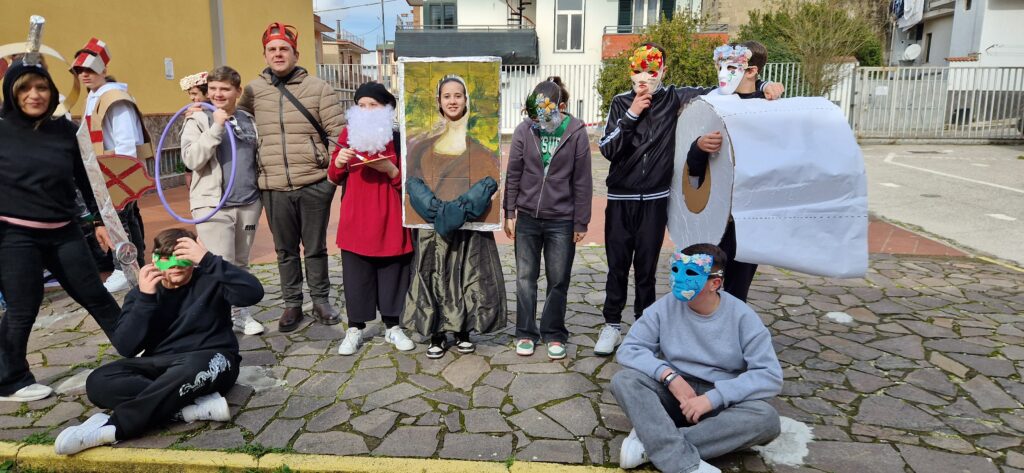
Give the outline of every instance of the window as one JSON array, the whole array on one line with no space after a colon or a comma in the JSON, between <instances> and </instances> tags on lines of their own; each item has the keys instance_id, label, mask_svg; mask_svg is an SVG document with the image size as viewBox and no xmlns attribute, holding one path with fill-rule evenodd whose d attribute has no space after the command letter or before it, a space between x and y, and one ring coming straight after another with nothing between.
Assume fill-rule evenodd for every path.
<instances>
[{"instance_id":1,"label":"window","mask_svg":"<svg viewBox=\"0 0 1024 473\"><path fill-rule=\"evenodd\" d=\"M672 19L676 6L676 0L632 0L632 26L639 27L656 24L662 16L668 19ZM622 17L620 12L620 18Z\"/></svg>"},{"instance_id":2,"label":"window","mask_svg":"<svg viewBox=\"0 0 1024 473\"><path fill-rule=\"evenodd\" d=\"M426 17L427 21L426 28L453 28L457 25L456 7L456 3L429 3L426 5L427 13Z\"/></svg>"},{"instance_id":3,"label":"window","mask_svg":"<svg viewBox=\"0 0 1024 473\"><path fill-rule=\"evenodd\" d=\"M930 52L932 41L932 33L927 33L925 36L925 58L924 63L930 63Z\"/></svg>"},{"instance_id":4,"label":"window","mask_svg":"<svg viewBox=\"0 0 1024 473\"><path fill-rule=\"evenodd\" d=\"M583 52L583 30L584 0L556 0L555 17L555 48L556 52Z\"/></svg>"}]
</instances>

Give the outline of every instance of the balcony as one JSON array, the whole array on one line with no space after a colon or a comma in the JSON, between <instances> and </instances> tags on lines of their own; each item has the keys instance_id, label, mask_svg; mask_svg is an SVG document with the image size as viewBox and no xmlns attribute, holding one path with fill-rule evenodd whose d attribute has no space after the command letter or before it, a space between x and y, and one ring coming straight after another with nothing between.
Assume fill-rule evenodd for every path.
<instances>
[{"instance_id":1,"label":"balcony","mask_svg":"<svg viewBox=\"0 0 1024 473\"><path fill-rule=\"evenodd\" d=\"M609 59L617 56L623 51L627 49L640 40L647 26L627 25L611 25L605 27L602 39L602 59ZM728 25L724 24L710 24L702 26L697 36L714 38L724 43L728 42L729 38L728 33Z\"/></svg>"},{"instance_id":2,"label":"balcony","mask_svg":"<svg viewBox=\"0 0 1024 473\"><path fill-rule=\"evenodd\" d=\"M926 0L923 18L926 19L931 19L951 15L954 13L955 4L955 0Z\"/></svg>"},{"instance_id":3,"label":"balcony","mask_svg":"<svg viewBox=\"0 0 1024 473\"><path fill-rule=\"evenodd\" d=\"M419 25L401 24L396 28L395 43L395 52L398 57L445 57L468 56L497 56L502 58L503 65L537 65L539 61L538 40L536 31L531 27L515 25L481 25L477 26L465 25Z\"/></svg>"}]
</instances>

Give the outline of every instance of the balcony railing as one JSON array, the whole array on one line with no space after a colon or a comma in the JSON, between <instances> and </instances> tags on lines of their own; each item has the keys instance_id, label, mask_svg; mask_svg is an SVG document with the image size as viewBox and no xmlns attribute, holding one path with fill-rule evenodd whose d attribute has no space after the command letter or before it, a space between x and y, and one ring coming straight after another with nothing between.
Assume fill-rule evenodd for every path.
<instances>
[{"instance_id":1,"label":"balcony railing","mask_svg":"<svg viewBox=\"0 0 1024 473\"><path fill-rule=\"evenodd\" d=\"M346 30L341 30L333 35L325 33L322 34L323 41L335 42L346 41L357 45L365 49L363 38Z\"/></svg>"},{"instance_id":2,"label":"balcony railing","mask_svg":"<svg viewBox=\"0 0 1024 473\"><path fill-rule=\"evenodd\" d=\"M643 34L650 25L610 25L604 27L604 34L634 34L636 35ZM698 33L724 33L728 31L728 24L719 24L709 24L698 26Z\"/></svg>"},{"instance_id":3,"label":"balcony railing","mask_svg":"<svg viewBox=\"0 0 1024 473\"><path fill-rule=\"evenodd\" d=\"M395 28L401 31L443 30L470 31L498 31L521 30L535 30L534 26L530 25L455 25L433 24L424 25L400 24Z\"/></svg>"}]
</instances>

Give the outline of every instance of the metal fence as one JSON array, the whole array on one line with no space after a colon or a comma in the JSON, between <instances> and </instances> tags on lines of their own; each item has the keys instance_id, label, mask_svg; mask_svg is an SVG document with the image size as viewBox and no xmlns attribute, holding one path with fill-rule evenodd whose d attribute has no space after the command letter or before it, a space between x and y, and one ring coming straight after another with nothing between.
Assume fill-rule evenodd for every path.
<instances>
[{"instance_id":1,"label":"metal fence","mask_svg":"<svg viewBox=\"0 0 1024 473\"><path fill-rule=\"evenodd\" d=\"M1024 67L858 67L855 73L855 102L853 106L852 124L858 138L910 139L995 140L1022 139L1024 112Z\"/></svg>"},{"instance_id":2,"label":"metal fence","mask_svg":"<svg viewBox=\"0 0 1024 473\"><path fill-rule=\"evenodd\" d=\"M1024 136L1024 67L860 67L853 64L841 64L841 81L825 96L842 109L858 138L881 139L981 140L1021 140ZM510 134L522 119L521 106L536 84L550 76L559 76L568 87L571 95L568 111L590 125L605 120L600 111L601 99L596 90L601 65L577 65L503 66L501 74L501 131ZM359 84L371 80L380 82L397 94L399 88L396 65L336 65L318 65L319 75L338 90L346 107L352 103L352 95ZM805 90L799 63L772 63L766 65L761 79L785 83L788 96L798 96Z\"/></svg>"}]
</instances>

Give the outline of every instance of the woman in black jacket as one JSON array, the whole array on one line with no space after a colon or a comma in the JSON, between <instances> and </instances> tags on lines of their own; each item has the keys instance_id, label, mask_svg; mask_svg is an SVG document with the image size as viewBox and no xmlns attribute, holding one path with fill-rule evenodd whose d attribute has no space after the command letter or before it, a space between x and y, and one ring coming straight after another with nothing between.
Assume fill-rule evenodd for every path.
<instances>
[{"instance_id":1,"label":"woman in black jacket","mask_svg":"<svg viewBox=\"0 0 1024 473\"><path fill-rule=\"evenodd\" d=\"M81 157L73 123L65 119L52 116L58 104L58 92L48 72L40 66L16 62L6 73L3 80L3 104L0 114L0 185L5 197L0 200L0 283L8 304L6 315L0 321L0 401L26 402L45 398L53 392L50 387L36 383L26 358L27 343L43 297L43 283L40 277L44 268L50 270L70 296L90 313L109 336L120 313L119 305L104 288L80 227L74 220L76 216L76 186L93 215L99 214ZM102 246L110 246L105 228L97 227L97 237Z\"/></svg>"},{"instance_id":2,"label":"woman in black jacket","mask_svg":"<svg viewBox=\"0 0 1024 473\"><path fill-rule=\"evenodd\" d=\"M566 355L565 343L569 337L565 324L568 288L576 244L584 238L591 217L592 183L590 144L585 124L564 112L570 96L557 76L538 84L525 105L528 117L516 129L513 136L506 179L504 204L506 213L504 231L509 238L514 239L517 270L517 296L516 353L523 356L532 355L538 341L546 342L549 359L563 359ZM548 286L539 331L536 323L537 287L542 253L544 258Z\"/></svg>"}]
</instances>

